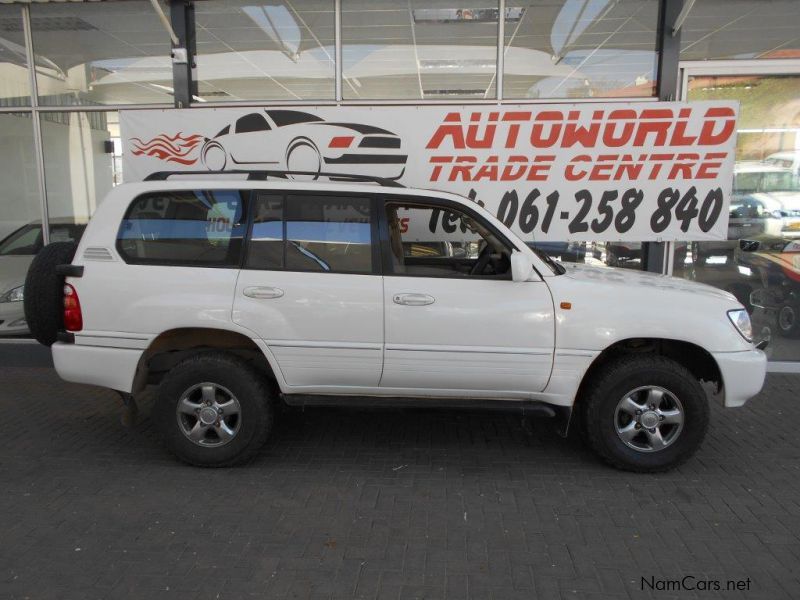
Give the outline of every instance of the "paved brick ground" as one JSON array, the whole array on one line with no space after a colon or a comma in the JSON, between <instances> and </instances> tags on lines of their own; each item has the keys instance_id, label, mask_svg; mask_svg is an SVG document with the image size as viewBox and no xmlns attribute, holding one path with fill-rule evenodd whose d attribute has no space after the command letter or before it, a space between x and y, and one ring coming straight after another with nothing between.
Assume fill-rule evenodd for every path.
<instances>
[{"instance_id":1,"label":"paved brick ground","mask_svg":"<svg viewBox=\"0 0 800 600\"><path fill-rule=\"evenodd\" d=\"M510 415L430 411L374 412L315 410L284 417L272 442L250 466L227 470L201 470L180 465L164 454L146 417L132 430L119 425L119 400L106 390L62 383L50 369L27 366L27 360L10 360L6 349L0 369L0 598L225 598L467 598L508 600L518 598L800 598L800 453L797 378L770 375L765 393L744 410L715 410L709 439L696 459L675 472L653 477L615 472L596 462L576 440L564 441L538 426L532 434ZM642 592L641 577L677 579L687 575L700 579L751 578L751 592Z\"/></svg>"}]
</instances>

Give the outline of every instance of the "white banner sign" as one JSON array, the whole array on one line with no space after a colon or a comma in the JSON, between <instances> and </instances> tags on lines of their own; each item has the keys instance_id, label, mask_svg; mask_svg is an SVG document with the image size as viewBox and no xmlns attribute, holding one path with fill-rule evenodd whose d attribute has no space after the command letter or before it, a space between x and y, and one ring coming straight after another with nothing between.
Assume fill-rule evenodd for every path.
<instances>
[{"instance_id":1,"label":"white banner sign","mask_svg":"<svg viewBox=\"0 0 800 600\"><path fill-rule=\"evenodd\" d=\"M192 171L286 170L384 177L408 186L456 192L480 203L528 241L638 241L727 239L728 209L732 185L738 103L721 101L684 103L659 102L481 106L343 106L201 109L121 112L124 180L141 180L160 171ZM441 224L427 223L432 232L447 232L446 214Z\"/></svg>"}]
</instances>

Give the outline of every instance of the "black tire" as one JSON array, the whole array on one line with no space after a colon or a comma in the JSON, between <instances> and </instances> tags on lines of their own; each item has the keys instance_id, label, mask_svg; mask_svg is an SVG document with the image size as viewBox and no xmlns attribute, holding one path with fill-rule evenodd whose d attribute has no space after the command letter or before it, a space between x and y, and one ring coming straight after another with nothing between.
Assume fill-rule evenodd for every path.
<instances>
[{"instance_id":1,"label":"black tire","mask_svg":"<svg viewBox=\"0 0 800 600\"><path fill-rule=\"evenodd\" d=\"M56 274L56 269L58 265L71 263L78 245L73 242L54 242L44 247L35 257L30 266L25 280L24 303L25 318L32 336L43 345L50 346L56 341L58 331L63 328L63 297L64 277Z\"/></svg>"},{"instance_id":2,"label":"black tire","mask_svg":"<svg viewBox=\"0 0 800 600\"><path fill-rule=\"evenodd\" d=\"M685 367L670 359L656 355L628 355L607 363L587 387L587 393L580 406L581 430L589 447L608 464L618 469L646 473L666 471L684 462L698 450L702 443L709 425L710 413L707 395L699 382ZM632 390L645 386L657 386L670 392L680 401L683 412L683 424L674 441L661 450L646 452L629 447L615 430L617 405Z\"/></svg>"},{"instance_id":3,"label":"black tire","mask_svg":"<svg viewBox=\"0 0 800 600\"><path fill-rule=\"evenodd\" d=\"M154 423L169 451L181 460L194 466L209 467L226 467L247 462L253 458L268 438L274 419L273 397L266 379L254 369L236 357L228 354L208 352L189 358L175 366L161 382L153 412ZM178 414L178 405L185 393L193 387L207 382L230 391L240 405L239 419L235 435L223 445L207 447L189 439L183 431L184 424Z\"/></svg>"}]
</instances>

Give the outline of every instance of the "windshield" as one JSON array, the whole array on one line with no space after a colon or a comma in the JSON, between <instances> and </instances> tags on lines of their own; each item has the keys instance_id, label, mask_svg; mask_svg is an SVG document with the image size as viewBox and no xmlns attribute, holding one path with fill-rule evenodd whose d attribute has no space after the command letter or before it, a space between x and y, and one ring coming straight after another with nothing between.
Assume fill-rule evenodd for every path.
<instances>
[{"instance_id":1,"label":"windshield","mask_svg":"<svg viewBox=\"0 0 800 600\"><path fill-rule=\"evenodd\" d=\"M42 225L33 223L22 227L12 233L0 242L0 256L34 256L42 249ZM86 225L66 224L52 225L50 231L50 242L70 241L77 242Z\"/></svg>"},{"instance_id":2,"label":"windshield","mask_svg":"<svg viewBox=\"0 0 800 600\"><path fill-rule=\"evenodd\" d=\"M0 244L0 256L23 255L35 255L42 248L42 230L40 225L27 225L9 235Z\"/></svg>"}]
</instances>

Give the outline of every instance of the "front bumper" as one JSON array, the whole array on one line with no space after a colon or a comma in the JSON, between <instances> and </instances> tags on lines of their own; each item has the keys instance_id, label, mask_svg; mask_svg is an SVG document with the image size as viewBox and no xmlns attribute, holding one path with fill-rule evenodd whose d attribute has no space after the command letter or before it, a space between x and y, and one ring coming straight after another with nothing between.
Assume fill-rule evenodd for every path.
<instances>
[{"instance_id":1,"label":"front bumper","mask_svg":"<svg viewBox=\"0 0 800 600\"><path fill-rule=\"evenodd\" d=\"M724 392L724 407L739 407L745 404L747 400L758 394L762 389L766 374L767 360L765 353L757 349L741 352L734 352L714 353L713 356L717 363L721 372Z\"/></svg>"},{"instance_id":2,"label":"front bumper","mask_svg":"<svg viewBox=\"0 0 800 600\"><path fill-rule=\"evenodd\" d=\"M25 321L23 302L8 302L6 303L0 303L0 336L11 335L19 335L28 333L28 327Z\"/></svg>"}]
</instances>

